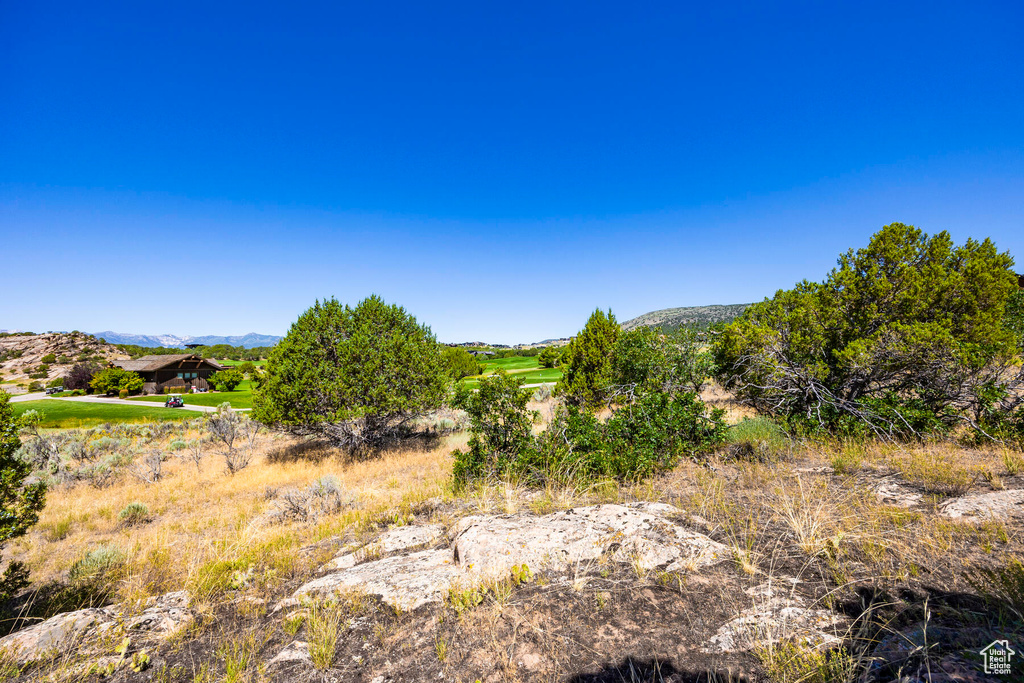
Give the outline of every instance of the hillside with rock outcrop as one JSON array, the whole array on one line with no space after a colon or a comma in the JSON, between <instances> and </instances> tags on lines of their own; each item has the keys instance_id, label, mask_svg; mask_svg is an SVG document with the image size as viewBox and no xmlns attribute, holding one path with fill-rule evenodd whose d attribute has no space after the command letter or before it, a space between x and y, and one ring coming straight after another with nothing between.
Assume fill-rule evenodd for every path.
<instances>
[{"instance_id":1,"label":"hillside with rock outcrop","mask_svg":"<svg viewBox=\"0 0 1024 683\"><path fill-rule=\"evenodd\" d=\"M640 327L656 327L665 331L669 331L683 327L702 329L717 323L727 323L732 321L744 311L750 304L733 304L731 305L713 305L662 309L646 313L631 319L621 324L622 329L627 331Z\"/></svg>"},{"instance_id":2,"label":"hillside with rock outcrop","mask_svg":"<svg viewBox=\"0 0 1024 683\"><path fill-rule=\"evenodd\" d=\"M527 681L688 683L713 680L793 682L983 681L975 654L990 641L1024 635L1011 583L1024 538L1024 458L999 448L962 449L940 444L890 445L791 441L779 436L735 440L705 462L690 461L650 481L581 488L493 481L458 491L450 485L451 450L466 443L459 433L364 460L313 442L263 432L236 450L250 453L252 463L230 475L223 466L227 451L214 445L202 421L177 424L116 426L38 437L25 452L67 455L36 528L4 549L7 558L27 562L34 585L10 606L0 663L18 681L366 681Z\"/></svg>"},{"instance_id":3,"label":"hillside with rock outcrop","mask_svg":"<svg viewBox=\"0 0 1024 683\"><path fill-rule=\"evenodd\" d=\"M62 377L76 364L86 362L104 365L111 360L128 358L128 356L110 344L104 343L92 336L81 332L55 332L40 334L12 334L0 336L0 386L5 386L9 393L17 393L26 389L35 381L44 386L49 382Z\"/></svg>"}]
</instances>

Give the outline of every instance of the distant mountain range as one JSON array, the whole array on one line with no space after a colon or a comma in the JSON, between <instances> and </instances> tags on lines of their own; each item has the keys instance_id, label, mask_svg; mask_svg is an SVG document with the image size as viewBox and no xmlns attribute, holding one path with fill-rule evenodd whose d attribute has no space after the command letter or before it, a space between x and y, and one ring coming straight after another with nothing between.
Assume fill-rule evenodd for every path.
<instances>
[{"instance_id":1,"label":"distant mountain range","mask_svg":"<svg viewBox=\"0 0 1024 683\"><path fill-rule=\"evenodd\" d=\"M146 347L182 348L187 344L199 344L207 346L223 344L248 348L268 346L273 346L283 338L279 336L267 335L252 333L240 336L216 336L212 335L198 336L156 335L143 335L106 331L93 333L95 337L103 339L112 344L131 344Z\"/></svg>"},{"instance_id":2,"label":"distant mountain range","mask_svg":"<svg viewBox=\"0 0 1024 683\"><path fill-rule=\"evenodd\" d=\"M717 322L730 322L742 313L751 304L733 304L731 305L712 305L663 309L643 314L621 324L622 329L629 330L645 326L657 327L666 330L672 330L683 326L705 328Z\"/></svg>"}]
</instances>

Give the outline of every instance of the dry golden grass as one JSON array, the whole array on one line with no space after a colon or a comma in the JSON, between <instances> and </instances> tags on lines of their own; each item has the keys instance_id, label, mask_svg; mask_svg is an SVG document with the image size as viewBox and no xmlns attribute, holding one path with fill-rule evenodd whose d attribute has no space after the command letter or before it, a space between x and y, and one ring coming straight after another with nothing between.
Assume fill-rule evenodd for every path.
<instances>
[{"instance_id":1,"label":"dry golden grass","mask_svg":"<svg viewBox=\"0 0 1024 683\"><path fill-rule=\"evenodd\" d=\"M295 559L294 549L330 536L361 531L367 522L397 514L426 499L443 494L451 469L450 450L464 444L464 436L446 437L432 448L403 450L356 462L332 452L316 461L303 459L272 463L266 456L296 444L292 438L262 437L253 464L234 476L226 474L222 456L214 452L207 456L200 472L184 458L171 457L164 465L162 479L149 485L125 475L112 486L100 489L86 483L50 490L40 521L28 535L8 545L9 558L27 562L36 585L61 580L75 561L99 545L113 545L128 556L126 573L117 592L122 597L144 596L188 585L204 565L220 560L229 562L256 552L258 556L275 553ZM354 508L321 519L315 524L292 523L280 524L261 523L260 518L272 504L274 492L290 488L301 488L328 474L338 481L344 496L357 501ZM148 506L151 522L126 528L118 521L118 512L134 501Z\"/></svg>"}]
</instances>

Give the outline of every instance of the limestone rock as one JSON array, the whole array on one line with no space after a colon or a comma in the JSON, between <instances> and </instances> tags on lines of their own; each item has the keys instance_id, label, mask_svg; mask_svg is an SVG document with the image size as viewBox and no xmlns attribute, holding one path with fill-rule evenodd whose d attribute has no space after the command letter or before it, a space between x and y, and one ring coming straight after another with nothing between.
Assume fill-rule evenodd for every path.
<instances>
[{"instance_id":1,"label":"limestone rock","mask_svg":"<svg viewBox=\"0 0 1024 683\"><path fill-rule=\"evenodd\" d=\"M390 604L406 610L412 610L428 602L440 601L445 593L463 574L455 562L450 549L420 551L404 556L389 557L365 563L315 579L299 588L292 599L313 598L327 598L340 592L355 590L377 595Z\"/></svg>"},{"instance_id":2,"label":"limestone rock","mask_svg":"<svg viewBox=\"0 0 1024 683\"><path fill-rule=\"evenodd\" d=\"M532 571L563 570L606 555L614 561L635 563L641 569L664 567L671 571L697 569L731 557L727 547L703 535L689 530L670 520L681 511L670 505L658 503L635 503L627 505L603 505L577 508L544 516L476 516L464 518L452 531L453 547L422 551L358 563L367 554L388 554L431 543L444 534L441 525L402 527L391 530L358 552L343 554L323 568L330 573L301 586L292 597L279 603L274 611L298 604L305 598L325 598L342 591L353 590L379 595L387 603L408 610L443 599L446 591L458 584L474 584L482 578L505 577L514 565L526 564Z\"/></svg>"},{"instance_id":3,"label":"limestone rock","mask_svg":"<svg viewBox=\"0 0 1024 683\"><path fill-rule=\"evenodd\" d=\"M768 586L760 586L748 591L755 599L755 605L722 626L702 650L708 653L731 653L750 650L756 646L791 639L803 641L813 646L830 646L839 644L847 627L846 620L842 616L827 610L808 607L804 599L794 594L784 595Z\"/></svg>"},{"instance_id":4,"label":"limestone rock","mask_svg":"<svg viewBox=\"0 0 1024 683\"><path fill-rule=\"evenodd\" d=\"M91 635L102 633L118 625L123 626L128 632L145 633L159 640L164 639L181 628L191 623L194 617L189 609L190 599L186 591L178 591L147 600L141 612L135 612L126 605L118 605L102 608L89 608L56 615L41 623L30 626L0 639L0 648L12 653L20 664L40 659L53 652L58 652L75 646Z\"/></svg>"},{"instance_id":5,"label":"limestone rock","mask_svg":"<svg viewBox=\"0 0 1024 683\"><path fill-rule=\"evenodd\" d=\"M297 641L292 642L268 662L268 667L296 662L311 663L308 642Z\"/></svg>"},{"instance_id":6,"label":"limestone rock","mask_svg":"<svg viewBox=\"0 0 1024 683\"><path fill-rule=\"evenodd\" d=\"M923 498L922 494L907 489L895 483L884 483L875 489L875 493L880 502L890 505L908 508L913 507L921 503Z\"/></svg>"},{"instance_id":7,"label":"limestone rock","mask_svg":"<svg viewBox=\"0 0 1024 683\"><path fill-rule=\"evenodd\" d=\"M434 525L412 525L393 528L385 532L372 542L352 552L346 552L339 555L333 560L324 566L320 570L335 571L352 567L363 559L397 552L429 544L444 536L445 530L444 526L436 524Z\"/></svg>"},{"instance_id":8,"label":"limestone rock","mask_svg":"<svg viewBox=\"0 0 1024 683\"><path fill-rule=\"evenodd\" d=\"M939 506L939 514L953 519L970 518L988 519L992 518L999 519L1024 516L1024 490L1019 489L967 495L946 501Z\"/></svg>"},{"instance_id":9,"label":"limestone rock","mask_svg":"<svg viewBox=\"0 0 1024 683\"><path fill-rule=\"evenodd\" d=\"M627 505L604 505L576 508L541 517L469 517L462 520L455 528L455 549L460 565L468 571L490 576L503 575L514 565L526 563L531 569L561 570L581 562L591 561L609 551L616 561L634 561L646 570L668 564L668 570L700 568L728 558L729 552L726 546L665 519L664 515L679 514L679 510L670 505L657 503L638 503Z\"/></svg>"},{"instance_id":10,"label":"limestone rock","mask_svg":"<svg viewBox=\"0 0 1024 683\"><path fill-rule=\"evenodd\" d=\"M59 614L43 622L23 629L0 639L0 649L7 651L21 664L43 658L49 653L55 653L75 645L91 629L97 624L104 621L105 617L103 610L92 608Z\"/></svg>"}]
</instances>

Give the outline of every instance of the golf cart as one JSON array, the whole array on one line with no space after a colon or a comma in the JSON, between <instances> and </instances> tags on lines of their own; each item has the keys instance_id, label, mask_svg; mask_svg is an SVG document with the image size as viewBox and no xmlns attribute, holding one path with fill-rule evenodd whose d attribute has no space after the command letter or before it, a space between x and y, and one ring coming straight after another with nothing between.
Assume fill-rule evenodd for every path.
<instances>
[{"instance_id":1,"label":"golf cart","mask_svg":"<svg viewBox=\"0 0 1024 683\"><path fill-rule=\"evenodd\" d=\"M184 402L182 396L177 394L173 394L168 396L165 402L165 407L175 408L184 407Z\"/></svg>"}]
</instances>

